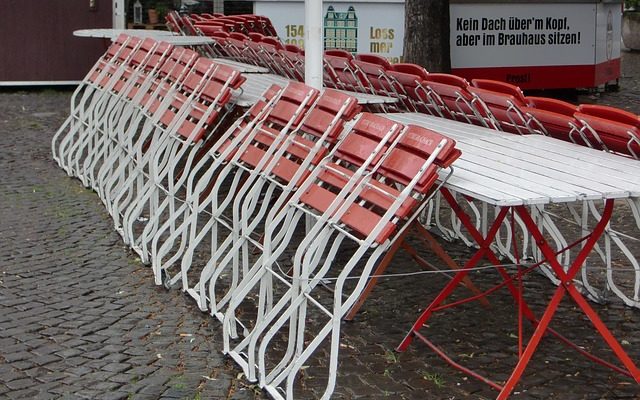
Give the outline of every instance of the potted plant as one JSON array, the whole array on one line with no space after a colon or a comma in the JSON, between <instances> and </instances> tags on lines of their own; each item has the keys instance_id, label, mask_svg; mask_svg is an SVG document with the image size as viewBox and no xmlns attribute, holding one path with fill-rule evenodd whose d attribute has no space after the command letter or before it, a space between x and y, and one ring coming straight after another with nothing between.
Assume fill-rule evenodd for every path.
<instances>
[{"instance_id":1,"label":"potted plant","mask_svg":"<svg viewBox=\"0 0 640 400\"><path fill-rule=\"evenodd\" d=\"M168 8L165 4L160 4L157 4L155 8L157 13L157 17L160 22L164 22L164 19L169 9Z\"/></svg>"},{"instance_id":2,"label":"potted plant","mask_svg":"<svg viewBox=\"0 0 640 400\"><path fill-rule=\"evenodd\" d=\"M640 50L640 0L625 0L624 5L622 28L622 35L624 46L629 49L634 50Z\"/></svg>"},{"instance_id":3,"label":"potted plant","mask_svg":"<svg viewBox=\"0 0 640 400\"><path fill-rule=\"evenodd\" d=\"M158 24L159 20L158 14L155 3L149 3L147 10L148 16L148 23L151 24Z\"/></svg>"}]
</instances>

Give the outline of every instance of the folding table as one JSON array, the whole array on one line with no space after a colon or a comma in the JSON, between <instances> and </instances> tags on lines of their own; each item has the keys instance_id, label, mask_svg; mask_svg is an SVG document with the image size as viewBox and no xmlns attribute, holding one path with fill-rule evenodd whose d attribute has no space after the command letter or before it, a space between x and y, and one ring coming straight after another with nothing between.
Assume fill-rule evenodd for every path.
<instances>
[{"instance_id":1,"label":"folding table","mask_svg":"<svg viewBox=\"0 0 640 400\"><path fill-rule=\"evenodd\" d=\"M591 251L608 226L616 199L637 198L640 193L640 163L620 162L620 157L538 135L519 136L415 113L385 114L398 122L416 124L435 130L456 140L463 156L454 164L455 171L440 191L479 247L474 255L424 310L398 348L404 352L416 336L452 365L500 390L499 399L505 399L514 389L543 336L550 333L592 360L633 378L636 382L640 382L640 371L576 287L573 280ZM517 365L504 385L499 385L458 364L449 358L420 332L433 313L447 308L478 299L476 296L446 305L443 303L468 274L485 257L493 264L504 280L497 287L506 287L515 299L519 313L533 323L535 330L527 345L521 351ZM536 317L523 298L514 280L520 278L522 271L514 276L508 273L490 247L501 225L509 215L518 215L521 219L548 263L560 281L541 318ZM529 207L555 203L566 203L578 201L604 201L604 209L600 219L587 235L569 246L582 246L573 262L565 268L556 259L557 253L546 240L530 213ZM548 327L560 302L567 293L589 319L625 368L613 365L584 351ZM485 232L481 234L451 192L460 193L497 208L496 217ZM484 292L489 295L494 289Z\"/></svg>"},{"instance_id":2,"label":"folding table","mask_svg":"<svg viewBox=\"0 0 640 400\"><path fill-rule=\"evenodd\" d=\"M211 38L203 36L188 36L176 35L168 31L136 29L111 29L105 28L103 29L87 29L77 30L73 32L73 35L79 37L102 38L114 40L119 34L126 34L130 36L145 37L150 37L157 40L161 40L170 44L180 46L195 46L209 44L213 44L215 41Z\"/></svg>"},{"instance_id":3,"label":"folding table","mask_svg":"<svg viewBox=\"0 0 640 400\"><path fill-rule=\"evenodd\" d=\"M236 70L242 73L267 73L271 71L267 68L255 65L245 63L225 58L213 58L214 61L218 63L227 65L232 67Z\"/></svg>"},{"instance_id":4,"label":"folding table","mask_svg":"<svg viewBox=\"0 0 640 400\"><path fill-rule=\"evenodd\" d=\"M373 94L353 92L345 90L338 89L338 91L345 93L354 97L357 99L359 104L391 104L396 103L400 100L395 97L390 97L377 95Z\"/></svg>"},{"instance_id":5,"label":"folding table","mask_svg":"<svg viewBox=\"0 0 640 400\"><path fill-rule=\"evenodd\" d=\"M237 105L243 107L248 107L254 104L260 97L264 91L272 85L286 86L291 80L276 74L261 73L257 74L245 74L246 81L241 90L234 95L234 100ZM400 99L390 97L361 93L352 92L344 90L337 90L356 98L359 104L372 104L395 103Z\"/></svg>"},{"instance_id":6,"label":"folding table","mask_svg":"<svg viewBox=\"0 0 640 400\"><path fill-rule=\"evenodd\" d=\"M265 91L274 84L280 86L285 86L291 81L288 79L278 75L264 73L266 74L245 74L246 81L241 90L235 92L232 101L240 107L249 107L256 103L262 96Z\"/></svg>"},{"instance_id":7,"label":"folding table","mask_svg":"<svg viewBox=\"0 0 640 400\"><path fill-rule=\"evenodd\" d=\"M111 39L115 38L121 34L125 34L129 36L146 37L150 37L156 39L163 37L167 37L175 36L174 32L159 30L135 29L123 29L101 28L94 29L85 29L75 30L73 33L74 36L79 37L102 38L107 38Z\"/></svg>"}]
</instances>

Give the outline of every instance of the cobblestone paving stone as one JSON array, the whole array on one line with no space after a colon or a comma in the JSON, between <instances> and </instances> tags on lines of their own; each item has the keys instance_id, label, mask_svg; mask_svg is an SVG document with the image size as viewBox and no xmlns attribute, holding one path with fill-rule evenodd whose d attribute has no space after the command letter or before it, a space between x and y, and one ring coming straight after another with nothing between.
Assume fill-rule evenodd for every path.
<instances>
[{"instance_id":1,"label":"cobblestone paving stone","mask_svg":"<svg viewBox=\"0 0 640 400\"><path fill-rule=\"evenodd\" d=\"M240 376L240 369L222 355L218 322L199 311L193 302L178 291L154 287L151 271L129 252L112 228L111 220L97 196L60 170L51 159L49 141L68 111L69 91L0 92L0 307L0 398L178 399L259 399L267 397ZM425 304L447 280L438 274L416 277L383 279L354 322L344 324L340 371L334 398L481 399L496 397L494 390L455 371L419 342L414 343L406 353L398 354L393 351ZM431 339L455 356L497 381L506 379L517 358L517 328L512 301L504 294L491 297L491 309L469 305L435 318L428 331ZM591 363L546 337L512 398L533 399L640 399L640 387L628 379ZM615 302L595 308L635 361L640 361L640 313ZM606 357L609 352L583 316L568 301L563 304L552 326L588 349ZM638 76L638 55L627 53L621 92L579 96L579 101L612 104L640 112ZM523 283L535 310L540 311L553 289L546 279L533 275ZM303 383L306 398L317 398L324 386L314 383L312 365ZM391 272L416 271L417 267L405 253L397 255ZM471 254L461 243L446 244L448 251L461 262ZM471 277L480 285L496 278L485 272ZM420 254L434 259L428 251Z\"/></svg>"}]
</instances>

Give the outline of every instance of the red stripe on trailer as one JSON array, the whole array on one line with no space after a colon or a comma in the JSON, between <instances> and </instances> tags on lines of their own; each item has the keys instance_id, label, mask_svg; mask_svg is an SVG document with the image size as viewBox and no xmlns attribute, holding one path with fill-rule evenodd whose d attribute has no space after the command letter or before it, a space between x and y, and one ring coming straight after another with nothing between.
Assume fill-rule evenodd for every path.
<instances>
[{"instance_id":1,"label":"red stripe on trailer","mask_svg":"<svg viewBox=\"0 0 640 400\"><path fill-rule=\"evenodd\" d=\"M452 73L468 80L479 78L497 80L514 84L523 89L538 89L569 88L595 87L616 79L620 74L620 58L593 65L543 66L501 67L463 68L453 68Z\"/></svg>"}]
</instances>

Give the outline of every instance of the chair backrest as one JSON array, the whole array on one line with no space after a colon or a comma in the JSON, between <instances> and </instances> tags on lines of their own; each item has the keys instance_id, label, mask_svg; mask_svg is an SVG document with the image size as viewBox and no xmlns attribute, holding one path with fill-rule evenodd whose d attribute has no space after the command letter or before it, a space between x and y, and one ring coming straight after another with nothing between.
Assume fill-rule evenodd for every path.
<instances>
[{"instance_id":1,"label":"chair backrest","mask_svg":"<svg viewBox=\"0 0 640 400\"><path fill-rule=\"evenodd\" d=\"M239 143L243 143L249 141L253 131L258 124L262 123L272 108L273 104L283 91L283 88L277 85L272 85L265 90L257 101L238 119L233 123L216 143L211 150L212 157L223 157L227 161L231 160L236 154L239 148Z\"/></svg>"},{"instance_id":2,"label":"chair backrest","mask_svg":"<svg viewBox=\"0 0 640 400\"><path fill-rule=\"evenodd\" d=\"M137 46L132 50L128 59L123 61L118 71L114 71L113 81L109 83L104 82L112 92L120 94L125 93L129 93L131 86L140 79L145 79L148 73L154 66L146 69L149 62L154 61L159 62L158 58L151 60L155 50L159 43L155 40L150 38L146 38L138 42ZM141 74L144 76L139 76Z\"/></svg>"},{"instance_id":3,"label":"chair backrest","mask_svg":"<svg viewBox=\"0 0 640 400\"><path fill-rule=\"evenodd\" d=\"M110 59L114 58L130 39L130 36L123 34L119 34L116 38L107 49L102 59Z\"/></svg>"},{"instance_id":4,"label":"chair backrest","mask_svg":"<svg viewBox=\"0 0 640 400\"><path fill-rule=\"evenodd\" d=\"M302 54L303 53L302 49L298 46L294 44L285 44L284 47L287 51L298 54Z\"/></svg>"},{"instance_id":5,"label":"chair backrest","mask_svg":"<svg viewBox=\"0 0 640 400\"><path fill-rule=\"evenodd\" d=\"M380 142L387 137L391 140L395 139L401 128L400 124L398 124L384 117L364 112L349 132L349 133L338 145L335 150L334 157L338 160L361 167L372 154ZM382 157L382 152L386 150L386 145L372 160L371 165L376 165Z\"/></svg>"},{"instance_id":6,"label":"chair backrest","mask_svg":"<svg viewBox=\"0 0 640 400\"><path fill-rule=\"evenodd\" d=\"M561 100L550 98L542 97L528 96L524 98L530 107L551 112L568 116L573 116L577 110L578 106Z\"/></svg>"},{"instance_id":7,"label":"chair backrest","mask_svg":"<svg viewBox=\"0 0 640 400\"><path fill-rule=\"evenodd\" d=\"M193 20L188 16L187 17L186 15L181 17L182 27L182 32L188 35L197 35L198 33L193 24Z\"/></svg>"},{"instance_id":8,"label":"chair backrest","mask_svg":"<svg viewBox=\"0 0 640 400\"><path fill-rule=\"evenodd\" d=\"M365 171L365 167L376 165L381 159L382 153L387 149L390 142L396 138L403 126L383 117L365 112L361 114L358 120L351 128L323 163L315 169L312 178L308 179L298 192L296 202L324 213L354 175L354 171ZM366 218L359 221L347 222L347 224L358 231L365 230L357 224L366 222ZM381 153L374 154L377 149Z\"/></svg>"},{"instance_id":9,"label":"chair backrest","mask_svg":"<svg viewBox=\"0 0 640 400\"><path fill-rule=\"evenodd\" d=\"M598 148L598 145L601 141L607 149L619 153L629 155L635 158L640 158L640 118L635 114L613 107L583 104L579 106L575 116L580 122L584 124L583 132L593 147Z\"/></svg>"},{"instance_id":10,"label":"chair backrest","mask_svg":"<svg viewBox=\"0 0 640 400\"><path fill-rule=\"evenodd\" d=\"M173 52L174 46L164 41L160 41L154 49L153 54L152 54L148 64L147 64L146 68L149 69L159 66L168 55Z\"/></svg>"},{"instance_id":11,"label":"chair backrest","mask_svg":"<svg viewBox=\"0 0 640 400\"><path fill-rule=\"evenodd\" d=\"M249 37L241 33L237 32L230 32L225 40L227 47L228 51L232 57L234 57L242 61L251 61L250 52L246 50L251 42Z\"/></svg>"},{"instance_id":12,"label":"chair backrest","mask_svg":"<svg viewBox=\"0 0 640 400\"><path fill-rule=\"evenodd\" d=\"M391 83L391 80L387 74L387 71L392 69L391 64L383 57L372 54L357 54L355 58L352 62L361 72L367 83L374 93L381 95L395 94L396 93Z\"/></svg>"},{"instance_id":13,"label":"chair backrest","mask_svg":"<svg viewBox=\"0 0 640 400\"><path fill-rule=\"evenodd\" d=\"M166 62L171 60L171 56L176 50L172 45L166 42L156 42L154 46L148 49L149 53L146 57L132 57L132 64L138 71L134 79L133 84L126 85L127 87L125 95L128 99L143 107L147 104L148 94L154 91L157 86L159 80L163 79L162 70ZM146 92L142 94L141 90Z\"/></svg>"},{"instance_id":14,"label":"chair backrest","mask_svg":"<svg viewBox=\"0 0 640 400\"><path fill-rule=\"evenodd\" d=\"M415 187L417 191L424 193L431 187L438 177L437 171L438 167L449 167L461 153L455 149L455 141L432 130L414 125L407 125L397 143L391 150L380 166L378 172L398 183L405 186L409 184L416 176L421 175ZM436 154L432 164L424 172L421 169L432 154ZM444 140L444 147L439 147Z\"/></svg>"},{"instance_id":15,"label":"chair backrest","mask_svg":"<svg viewBox=\"0 0 640 400\"><path fill-rule=\"evenodd\" d=\"M304 64L305 60L304 55L299 47L294 45L286 44L283 49L279 50L278 52L283 64L282 69L286 76L294 80L300 81L304 81Z\"/></svg>"},{"instance_id":16,"label":"chair backrest","mask_svg":"<svg viewBox=\"0 0 640 400\"><path fill-rule=\"evenodd\" d=\"M316 164L325 157L329 150L337 141L344 128L345 123L355 117L360 109L356 99L343 93L328 89L322 93L318 100L307 113L298 128L289 134L285 142L279 145L273 153L273 158L266 167L269 179L277 179L280 183L289 184L295 179L297 187L306 179L311 172L309 168ZM263 146L267 146L271 143L262 143Z\"/></svg>"},{"instance_id":17,"label":"chair backrest","mask_svg":"<svg viewBox=\"0 0 640 400\"><path fill-rule=\"evenodd\" d=\"M262 36L262 38L261 43L265 45L269 45L278 50L284 50L285 48L284 44L278 39L273 37Z\"/></svg>"},{"instance_id":18,"label":"chair backrest","mask_svg":"<svg viewBox=\"0 0 640 400\"><path fill-rule=\"evenodd\" d=\"M579 123L574 116L578 106L559 100L549 98L529 96L525 98L528 106L521 109L530 117L529 125L534 131L541 130L541 133L566 141L577 141L578 129Z\"/></svg>"},{"instance_id":19,"label":"chair backrest","mask_svg":"<svg viewBox=\"0 0 640 400\"><path fill-rule=\"evenodd\" d=\"M420 112L430 113L429 109L424 103L424 98L426 89L422 86L422 82L428 75L427 71L423 68L414 64L402 63L404 64L394 64L391 70L387 70L386 74L390 80L394 90L398 94L406 109L413 112L417 111Z\"/></svg>"},{"instance_id":20,"label":"chair backrest","mask_svg":"<svg viewBox=\"0 0 640 400\"><path fill-rule=\"evenodd\" d=\"M105 87L108 83L111 77L119 67L124 65L130 59L133 50L137 45L131 46L130 44L132 41L138 44L140 43L140 39L123 34L120 34L108 48L101 58L95 63L90 71L85 78L84 81L88 83L93 83L101 87Z\"/></svg>"},{"instance_id":21,"label":"chair backrest","mask_svg":"<svg viewBox=\"0 0 640 400\"><path fill-rule=\"evenodd\" d=\"M429 73L427 77L423 80L422 84L427 90L427 96L429 97L424 99L425 103L432 111L436 107L442 116L460 121L477 123L485 125L476 120L477 112L471 103L473 96L468 90L469 84L465 79L455 75L440 73ZM435 109L431 114L438 115Z\"/></svg>"},{"instance_id":22,"label":"chair backrest","mask_svg":"<svg viewBox=\"0 0 640 400\"><path fill-rule=\"evenodd\" d=\"M640 119L638 115L615 107L590 104L581 104L577 111L581 113L617 122L623 124L640 127Z\"/></svg>"},{"instance_id":23,"label":"chair backrest","mask_svg":"<svg viewBox=\"0 0 640 400\"><path fill-rule=\"evenodd\" d=\"M324 55L328 55L333 56L346 58L351 60L353 59L353 55L349 52L345 50L339 49L329 49L325 51Z\"/></svg>"},{"instance_id":24,"label":"chair backrest","mask_svg":"<svg viewBox=\"0 0 640 400\"><path fill-rule=\"evenodd\" d=\"M265 167L269 159L285 142L305 118L319 94L318 90L297 82L291 82L284 90L264 118L262 123L255 129L253 134L249 134L244 141L242 150L237 162L248 166L252 169Z\"/></svg>"},{"instance_id":25,"label":"chair backrest","mask_svg":"<svg viewBox=\"0 0 640 400\"><path fill-rule=\"evenodd\" d=\"M265 37L260 34L257 34L261 36L259 40L254 40L250 38L246 42L246 46L248 50L247 55L249 59L252 64L259 65L271 69L271 64L270 66L271 59L265 55L266 50L264 49L270 45L263 45L261 39Z\"/></svg>"},{"instance_id":26,"label":"chair backrest","mask_svg":"<svg viewBox=\"0 0 640 400\"><path fill-rule=\"evenodd\" d=\"M214 38L215 39L225 39L229 37L229 33L225 30L217 30L213 32L212 32L210 37Z\"/></svg>"},{"instance_id":27,"label":"chair backrest","mask_svg":"<svg viewBox=\"0 0 640 400\"><path fill-rule=\"evenodd\" d=\"M205 36L210 37L220 31L225 31L225 27L221 25L206 25L196 24L196 28Z\"/></svg>"},{"instance_id":28,"label":"chair backrest","mask_svg":"<svg viewBox=\"0 0 640 400\"><path fill-rule=\"evenodd\" d=\"M169 108L163 111L160 122L180 136L187 138L191 137L194 142L200 140L205 134L205 126L196 131L196 123L205 116L206 106L202 107L198 104L199 96L212 74L215 65L211 60L204 58L198 58L186 75L179 91L173 93L173 97ZM213 87L208 93L213 96ZM217 118L216 114L209 118Z\"/></svg>"},{"instance_id":29,"label":"chair backrest","mask_svg":"<svg viewBox=\"0 0 640 400\"><path fill-rule=\"evenodd\" d=\"M131 36L122 49L117 55L117 61L124 62L128 60L132 54L141 44L143 39L133 36Z\"/></svg>"},{"instance_id":30,"label":"chair backrest","mask_svg":"<svg viewBox=\"0 0 640 400\"><path fill-rule=\"evenodd\" d=\"M521 108L527 106L526 101L522 92L518 87L507 83L492 80L482 79L474 79L471 86L468 89L475 97L474 101L476 105L476 109L486 107L485 111L490 112L498 126L502 130L513 133L530 133L522 114Z\"/></svg>"},{"instance_id":31,"label":"chair backrest","mask_svg":"<svg viewBox=\"0 0 640 400\"><path fill-rule=\"evenodd\" d=\"M411 63L397 63L392 65L392 70L399 73L403 73L420 76L422 79L426 79L429 73L425 68L419 65Z\"/></svg>"},{"instance_id":32,"label":"chair backrest","mask_svg":"<svg viewBox=\"0 0 640 400\"><path fill-rule=\"evenodd\" d=\"M491 91L505 94L513 97L519 106L523 106L527 105L526 99L521 89L517 86L504 82L494 80L486 79L472 79L472 87L474 87Z\"/></svg>"},{"instance_id":33,"label":"chair backrest","mask_svg":"<svg viewBox=\"0 0 640 400\"><path fill-rule=\"evenodd\" d=\"M153 53L154 53L155 47L159 45L157 41L151 38L144 38L140 44L140 45L133 54L130 61L130 65L133 67L143 68L148 62Z\"/></svg>"},{"instance_id":34,"label":"chair backrest","mask_svg":"<svg viewBox=\"0 0 640 400\"><path fill-rule=\"evenodd\" d=\"M386 71L386 74L394 80L398 84L405 88L414 88L421 86L421 82L427 78L429 74L422 67L412 64L402 64L402 67L398 68L398 64L394 64L392 69ZM418 68L411 68L407 66L414 66Z\"/></svg>"},{"instance_id":35,"label":"chair backrest","mask_svg":"<svg viewBox=\"0 0 640 400\"><path fill-rule=\"evenodd\" d=\"M316 99L319 93L318 91L300 82L290 82L287 86L277 102L274 105L272 110L265 119L268 123L278 127L282 127L289 125L296 127L300 124L312 102Z\"/></svg>"},{"instance_id":36,"label":"chair backrest","mask_svg":"<svg viewBox=\"0 0 640 400\"><path fill-rule=\"evenodd\" d=\"M179 15L176 11L172 10L173 11L168 12L166 16L165 17L165 21L168 26L170 31L177 33L181 32L179 19Z\"/></svg>"},{"instance_id":37,"label":"chair backrest","mask_svg":"<svg viewBox=\"0 0 640 400\"><path fill-rule=\"evenodd\" d=\"M354 65L351 57L332 55L335 50L329 50L325 52L324 60L325 62L325 76L328 76L333 79L336 87L342 89L359 92L368 92L367 88L366 80L361 71Z\"/></svg>"},{"instance_id":38,"label":"chair backrest","mask_svg":"<svg viewBox=\"0 0 640 400\"><path fill-rule=\"evenodd\" d=\"M317 173L302 187L299 202L339 221L353 235L360 238L368 238L378 243L384 243L397 231L401 224L413 217L424 196L431 190L438 177L438 161L449 164L460 154L455 148L455 142L437 133L424 128L390 123L382 117L373 118L365 112L361 118L346 135L332 154L333 159L320 165ZM367 168L373 174L358 175L355 168L371 155L375 148L381 149L381 143L385 153L383 158L377 157ZM336 212L336 202L339 206Z\"/></svg>"},{"instance_id":39,"label":"chair backrest","mask_svg":"<svg viewBox=\"0 0 640 400\"><path fill-rule=\"evenodd\" d=\"M375 54L371 54L365 53L363 54L357 54L354 59L356 60L369 63L378 65L385 70L389 70L393 69L392 64L385 58Z\"/></svg>"},{"instance_id":40,"label":"chair backrest","mask_svg":"<svg viewBox=\"0 0 640 400\"><path fill-rule=\"evenodd\" d=\"M171 83L175 82L183 78L188 70L196 61L200 57L198 53L192 50L178 47L170 54L168 58L159 69L159 77Z\"/></svg>"},{"instance_id":41,"label":"chair backrest","mask_svg":"<svg viewBox=\"0 0 640 400\"><path fill-rule=\"evenodd\" d=\"M181 91L175 94L173 108L180 111L174 112L167 110L160 121L169 126L177 116L181 118L173 126L177 134L194 142L201 140L217 119L223 108L231 100L231 89L237 88L244 82L244 78L236 71L225 65L217 64L213 60L205 58L199 58L185 78ZM182 112L183 106L187 110Z\"/></svg>"},{"instance_id":42,"label":"chair backrest","mask_svg":"<svg viewBox=\"0 0 640 400\"><path fill-rule=\"evenodd\" d=\"M257 32L251 32L246 35L253 41L256 42L260 42L266 37L262 34Z\"/></svg>"},{"instance_id":43,"label":"chair backrest","mask_svg":"<svg viewBox=\"0 0 640 400\"><path fill-rule=\"evenodd\" d=\"M250 38L249 36L239 32L233 32L229 33L229 38L236 39L236 40L245 41L250 40Z\"/></svg>"},{"instance_id":44,"label":"chair backrest","mask_svg":"<svg viewBox=\"0 0 640 400\"><path fill-rule=\"evenodd\" d=\"M277 36L277 32L270 19L264 16L257 16L257 20L258 20L262 27L262 33L269 36Z\"/></svg>"},{"instance_id":45,"label":"chair backrest","mask_svg":"<svg viewBox=\"0 0 640 400\"><path fill-rule=\"evenodd\" d=\"M326 89L322 94L318 101L301 124L299 130L309 135L319 138L323 136L327 137L327 141L334 143L338 140L338 136L343 127L343 123L354 118L361 110L361 108L356 100L352 97L344 93L330 89ZM342 119L336 124L332 125L332 121L337 114Z\"/></svg>"},{"instance_id":46,"label":"chair backrest","mask_svg":"<svg viewBox=\"0 0 640 400\"><path fill-rule=\"evenodd\" d=\"M178 90L182 85L186 77L191 70L196 61L200 58L199 54L192 50L181 47L176 47L167 56L154 75L152 84L142 98L140 105L151 115L164 112L162 110L158 111L164 98L168 95L172 88Z\"/></svg>"}]
</instances>

